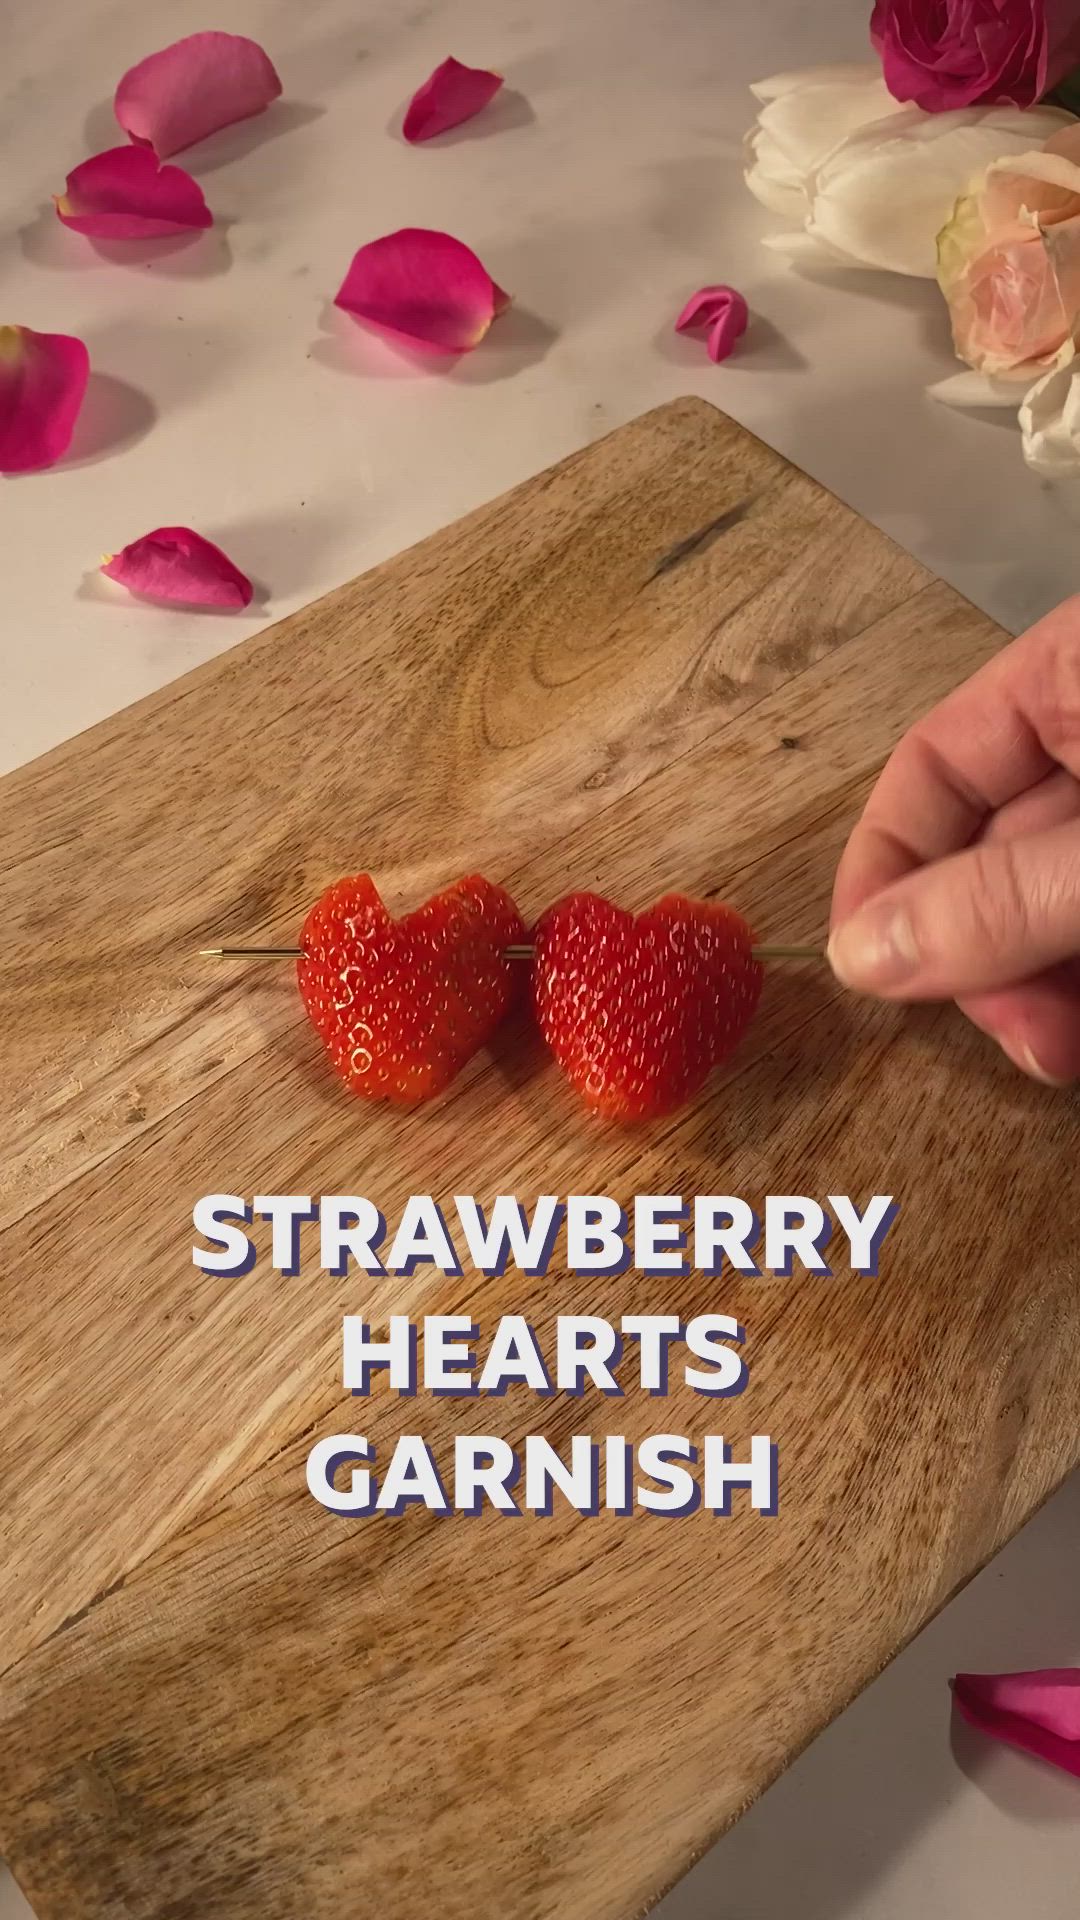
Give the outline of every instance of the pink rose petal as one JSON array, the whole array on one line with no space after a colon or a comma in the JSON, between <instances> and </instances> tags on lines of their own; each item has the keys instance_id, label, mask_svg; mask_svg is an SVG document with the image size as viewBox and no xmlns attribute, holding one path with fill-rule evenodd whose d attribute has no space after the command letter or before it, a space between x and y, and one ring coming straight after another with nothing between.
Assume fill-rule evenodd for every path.
<instances>
[{"instance_id":1,"label":"pink rose petal","mask_svg":"<svg viewBox=\"0 0 1080 1920\"><path fill-rule=\"evenodd\" d=\"M151 149L130 145L111 149L83 162L68 174L65 193L55 198L58 218L71 229L94 238L142 239L172 235L213 225L213 219L197 181L179 167L160 164Z\"/></svg>"},{"instance_id":2,"label":"pink rose petal","mask_svg":"<svg viewBox=\"0 0 1080 1920\"><path fill-rule=\"evenodd\" d=\"M465 244L444 232L413 228L400 230L366 245L358 250L333 304L360 319L428 350L449 354L465 352L480 344L493 319L509 305L511 299L496 285L475 254Z\"/></svg>"},{"instance_id":3,"label":"pink rose petal","mask_svg":"<svg viewBox=\"0 0 1080 1920\"><path fill-rule=\"evenodd\" d=\"M958 1674L952 1683L956 1707L966 1720L986 1734L1047 1761L1080 1778L1080 1669L1065 1668L996 1675Z\"/></svg>"},{"instance_id":4,"label":"pink rose petal","mask_svg":"<svg viewBox=\"0 0 1080 1920\"><path fill-rule=\"evenodd\" d=\"M253 591L251 582L218 547L194 531L184 527L162 527L134 541L104 561L100 571L137 594L153 599L183 603L192 606L238 609L249 605Z\"/></svg>"},{"instance_id":5,"label":"pink rose petal","mask_svg":"<svg viewBox=\"0 0 1080 1920\"><path fill-rule=\"evenodd\" d=\"M144 59L123 76L116 90L114 110L119 124L135 144L151 147L161 159L176 153L230 124L262 112L283 91L279 77L264 50L247 37L219 32L202 32L191 35Z\"/></svg>"},{"instance_id":6,"label":"pink rose petal","mask_svg":"<svg viewBox=\"0 0 1080 1920\"><path fill-rule=\"evenodd\" d=\"M450 57L439 65L413 96L406 111L403 124L404 139L412 143L422 142L472 118L491 100L503 84L502 76L488 70L471 68Z\"/></svg>"},{"instance_id":7,"label":"pink rose petal","mask_svg":"<svg viewBox=\"0 0 1080 1920\"><path fill-rule=\"evenodd\" d=\"M10 474L41 469L53 465L67 450L86 389L89 373L89 355L82 340L62 334L40 333L23 326L0 326L0 473Z\"/></svg>"},{"instance_id":8,"label":"pink rose petal","mask_svg":"<svg viewBox=\"0 0 1080 1920\"><path fill-rule=\"evenodd\" d=\"M681 332L697 328L708 328L707 350L711 359L717 363L728 358L749 325L749 310L745 298L734 288L724 285L703 287L691 297L675 322L675 330Z\"/></svg>"}]
</instances>

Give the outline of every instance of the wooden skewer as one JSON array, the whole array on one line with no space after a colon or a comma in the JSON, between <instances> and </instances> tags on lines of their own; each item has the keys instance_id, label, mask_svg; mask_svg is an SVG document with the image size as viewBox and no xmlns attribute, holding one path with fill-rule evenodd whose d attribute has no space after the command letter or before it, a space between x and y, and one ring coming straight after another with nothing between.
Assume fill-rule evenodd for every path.
<instances>
[{"instance_id":1,"label":"wooden skewer","mask_svg":"<svg viewBox=\"0 0 1080 1920\"><path fill-rule=\"evenodd\" d=\"M304 958L305 949L297 947L251 947L224 946L199 950L199 957ZM759 961L784 960L820 961L824 957L821 950L813 947L788 945L762 945L752 949L753 958ZM507 946L505 952L507 959L532 959L536 950L530 945Z\"/></svg>"},{"instance_id":2,"label":"wooden skewer","mask_svg":"<svg viewBox=\"0 0 1080 1920\"><path fill-rule=\"evenodd\" d=\"M769 945L755 946L752 950L753 958L760 961L766 961L784 959L822 962L825 958L824 950L819 948L794 945Z\"/></svg>"}]
</instances>

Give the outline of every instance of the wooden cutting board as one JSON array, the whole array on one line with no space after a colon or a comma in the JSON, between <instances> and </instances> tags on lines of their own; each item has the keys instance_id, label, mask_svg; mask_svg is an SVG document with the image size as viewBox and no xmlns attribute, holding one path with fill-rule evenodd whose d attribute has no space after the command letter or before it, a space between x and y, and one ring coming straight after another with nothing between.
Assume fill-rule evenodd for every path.
<instances>
[{"instance_id":1,"label":"wooden cutting board","mask_svg":"<svg viewBox=\"0 0 1080 1920\"><path fill-rule=\"evenodd\" d=\"M676 1122L625 1134L587 1117L520 1022L435 1107L413 1116L366 1108L337 1088L301 1015L289 965L200 962L195 950L223 936L286 944L330 878L369 866L398 906L473 868L510 885L527 917L570 886L596 886L636 908L672 886L729 897L771 938L821 940L835 859L876 770L901 731L1002 643L995 626L818 486L700 401L659 410L6 780L0 802L6 958L0 981L7 1103L0 1198L3 1319L0 1455L0 1843L42 1920L410 1920L436 1908L450 1920L628 1920L664 1890L1027 1517L1077 1460L1080 1429L1080 1286L1065 1168L1075 1164L1076 1105L1025 1082L950 1009L905 1014L840 996L823 969L773 968L760 1016L733 1069ZM347 1400L340 1384L340 1316L467 1311L488 1335L503 1311L525 1312L546 1340L558 1312L729 1311L746 1325L751 1388L722 1413L733 1449L767 1430L782 1453L779 1514L584 1516L335 1518L307 1493L304 1460L319 1434L359 1428L387 1453L399 1432L422 1431L442 1459L454 1433L700 1433L719 1422L676 1376L671 1397ZM210 1191L369 1195L394 1219L408 1194L703 1194L898 1197L879 1277L569 1277L328 1279L312 1247L296 1279L270 1271L267 1226L253 1271L222 1281L192 1267L192 1205Z\"/></svg>"}]
</instances>

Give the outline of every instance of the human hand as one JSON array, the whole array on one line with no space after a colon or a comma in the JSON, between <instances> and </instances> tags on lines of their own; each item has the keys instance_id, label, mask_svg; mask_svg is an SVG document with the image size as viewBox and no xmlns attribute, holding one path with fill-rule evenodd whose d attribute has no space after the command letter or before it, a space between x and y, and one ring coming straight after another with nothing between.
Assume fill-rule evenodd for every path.
<instances>
[{"instance_id":1,"label":"human hand","mask_svg":"<svg viewBox=\"0 0 1080 1920\"><path fill-rule=\"evenodd\" d=\"M834 887L829 959L841 983L886 1000L953 1000L1022 1070L1045 1082L1064 1086L1080 1076L1080 602L1077 596L1006 648L908 732L887 763L841 860Z\"/></svg>"}]
</instances>

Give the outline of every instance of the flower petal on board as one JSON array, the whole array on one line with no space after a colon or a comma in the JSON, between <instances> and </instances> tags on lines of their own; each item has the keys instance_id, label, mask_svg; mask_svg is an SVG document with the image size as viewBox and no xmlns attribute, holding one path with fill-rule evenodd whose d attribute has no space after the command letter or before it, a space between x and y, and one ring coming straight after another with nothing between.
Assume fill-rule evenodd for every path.
<instances>
[{"instance_id":1,"label":"flower petal on board","mask_svg":"<svg viewBox=\"0 0 1080 1920\"><path fill-rule=\"evenodd\" d=\"M420 143L470 119L483 109L503 85L503 76L487 70L469 67L450 56L441 63L415 93L409 103L403 122L403 137L411 143Z\"/></svg>"},{"instance_id":2,"label":"flower petal on board","mask_svg":"<svg viewBox=\"0 0 1080 1920\"><path fill-rule=\"evenodd\" d=\"M743 295L729 285L719 284L705 287L696 292L686 304L675 322L675 331L682 332L702 328L708 328L707 350L711 359L717 363L728 358L747 328L749 320L749 308Z\"/></svg>"},{"instance_id":3,"label":"flower petal on board","mask_svg":"<svg viewBox=\"0 0 1080 1920\"><path fill-rule=\"evenodd\" d=\"M64 195L56 197L57 216L67 227L90 237L118 239L147 239L210 227L214 221L198 183L180 167L160 164L153 152L144 146L119 146L86 160L68 174Z\"/></svg>"},{"instance_id":4,"label":"flower petal on board","mask_svg":"<svg viewBox=\"0 0 1080 1920\"><path fill-rule=\"evenodd\" d=\"M455 354L473 349L483 338L495 317L510 304L510 298L496 285L476 255L464 243L443 232L410 227L389 234L358 249L333 304L357 318L432 352Z\"/></svg>"},{"instance_id":5,"label":"flower petal on board","mask_svg":"<svg viewBox=\"0 0 1080 1920\"><path fill-rule=\"evenodd\" d=\"M1080 1668L1065 1668L996 1675L957 1674L952 1683L955 1704L963 1717L982 1732L1036 1756L1080 1778Z\"/></svg>"},{"instance_id":6,"label":"flower petal on board","mask_svg":"<svg viewBox=\"0 0 1080 1920\"><path fill-rule=\"evenodd\" d=\"M142 597L194 606L233 610L246 607L253 597L252 583L218 547L188 527L162 527L142 536L102 562L100 571Z\"/></svg>"},{"instance_id":7,"label":"flower petal on board","mask_svg":"<svg viewBox=\"0 0 1080 1920\"><path fill-rule=\"evenodd\" d=\"M89 356L85 345L78 337L39 332L24 326L0 326L0 473L11 474L39 470L55 464L67 450L86 389L89 373Z\"/></svg>"},{"instance_id":8,"label":"flower petal on board","mask_svg":"<svg viewBox=\"0 0 1080 1920\"><path fill-rule=\"evenodd\" d=\"M114 108L117 121L134 143L152 148L160 158L168 157L228 125L260 113L282 93L281 82L268 56L257 43L243 36L220 32L197 32L142 60L122 77L115 93Z\"/></svg>"}]
</instances>

